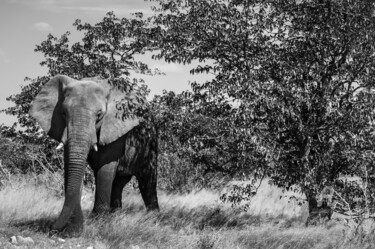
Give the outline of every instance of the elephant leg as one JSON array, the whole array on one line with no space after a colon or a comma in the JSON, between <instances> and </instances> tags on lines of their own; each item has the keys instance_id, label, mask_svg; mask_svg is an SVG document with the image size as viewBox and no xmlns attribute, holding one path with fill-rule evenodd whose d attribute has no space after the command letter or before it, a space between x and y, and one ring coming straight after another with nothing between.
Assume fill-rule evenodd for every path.
<instances>
[{"instance_id":1,"label":"elephant leg","mask_svg":"<svg viewBox=\"0 0 375 249\"><path fill-rule=\"evenodd\" d=\"M102 167L95 172L96 187L95 194L95 199L93 211L93 215L102 213L110 211L111 194L113 181L114 180L117 168L118 162L112 162L102 166Z\"/></svg>"},{"instance_id":2,"label":"elephant leg","mask_svg":"<svg viewBox=\"0 0 375 249\"><path fill-rule=\"evenodd\" d=\"M151 160L151 162L146 164L143 171L140 172L137 176L138 183L142 198L143 198L146 208L148 211L155 210L159 210L159 208L157 196L157 175L156 160Z\"/></svg>"},{"instance_id":3,"label":"elephant leg","mask_svg":"<svg viewBox=\"0 0 375 249\"><path fill-rule=\"evenodd\" d=\"M122 194L124 186L131 180L132 176L130 175L121 175L117 174L114 179L112 186L111 201L111 208L112 210L121 209L122 207Z\"/></svg>"}]
</instances>

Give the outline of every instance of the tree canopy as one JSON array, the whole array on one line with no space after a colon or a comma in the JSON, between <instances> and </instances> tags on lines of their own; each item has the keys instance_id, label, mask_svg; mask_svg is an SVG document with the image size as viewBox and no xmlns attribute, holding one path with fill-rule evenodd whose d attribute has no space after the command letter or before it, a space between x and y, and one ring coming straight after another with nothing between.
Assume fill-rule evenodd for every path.
<instances>
[{"instance_id":1,"label":"tree canopy","mask_svg":"<svg viewBox=\"0 0 375 249\"><path fill-rule=\"evenodd\" d=\"M375 35L374 30L375 20L374 13L375 1L325 0L273 1L240 0L205 1L190 0L186 1L159 1L158 14L151 18L155 26L160 27L158 39L160 51L155 58L173 62L188 63L196 59L202 63L190 73L211 73L216 76L212 81L192 84L195 94L203 96L206 102L217 104L225 102L231 105L232 111L215 120L222 122L230 134L238 138L236 150L243 153L241 164L244 169L252 167L260 171L259 175L269 175L277 185L288 188L295 184L311 197L341 174L363 174L364 170L373 172L373 151L374 132L373 123L374 97ZM255 152L261 154L265 160L247 160ZM210 110L205 115L217 118L217 112ZM249 162L259 162L263 164L256 167Z\"/></svg>"}]
</instances>

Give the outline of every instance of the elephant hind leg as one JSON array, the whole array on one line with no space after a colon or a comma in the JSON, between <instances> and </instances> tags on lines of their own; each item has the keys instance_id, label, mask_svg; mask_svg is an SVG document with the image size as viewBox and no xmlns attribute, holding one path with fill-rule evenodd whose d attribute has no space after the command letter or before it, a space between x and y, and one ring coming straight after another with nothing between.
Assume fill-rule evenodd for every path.
<instances>
[{"instance_id":1,"label":"elephant hind leg","mask_svg":"<svg viewBox=\"0 0 375 249\"><path fill-rule=\"evenodd\" d=\"M130 175L125 175L125 176L117 174L114 179L112 186L111 199L111 203L110 205L112 210L121 209L122 207L122 194L124 186L131 180L132 176Z\"/></svg>"},{"instance_id":2,"label":"elephant hind leg","mask_svg":"<svg viewBox=\"0 0 375 249\"><path fill-rule=\"evenodd\" d=\"M145 169L138 174L137 173L137 178L140 191L147 210L149 211L154 210L159 210L158 200L157 195L157 177L156 160L152 160L147 166L142 168ZM155 164L152 163L154 162Z\"/></svg>"},{"instance_id":3,"label":"elephant hind leg","mask_svg":"<svg viewBox=\"0 0 375 249\"><path fill-rule=\"evenodd\" d=\"M143 175L142 177L137 177L139 184L139 188L144 202L147 210L149 211L154 210L159 210L156 187L156 178L150 177L151 176L148 177Z\"/></svg>"}]
</instances>

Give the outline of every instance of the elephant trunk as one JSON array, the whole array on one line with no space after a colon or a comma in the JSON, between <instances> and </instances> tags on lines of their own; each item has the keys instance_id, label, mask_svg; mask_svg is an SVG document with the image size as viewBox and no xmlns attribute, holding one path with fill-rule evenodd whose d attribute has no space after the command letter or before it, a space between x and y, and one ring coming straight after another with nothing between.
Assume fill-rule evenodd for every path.
<instances>
[{"instance_id":1,"label":"elephant trunk","mask_svg":"<svg viewBox=\"0 0 375 249\"><path fill-rule=\"evenodd\" d=\"M69 138L65 146L64 153L65 175L64 173L65 185L65 199L63 208L58 218L53 227L54 230L60 231L64 229L68 222L79 225L83 227L83 217L81 207L81 193L84 173L87 163L87 157L90 146L88 134L82 134L85 129L81 126L79 133L69 132Z\"/></svg>"}]
</instances>

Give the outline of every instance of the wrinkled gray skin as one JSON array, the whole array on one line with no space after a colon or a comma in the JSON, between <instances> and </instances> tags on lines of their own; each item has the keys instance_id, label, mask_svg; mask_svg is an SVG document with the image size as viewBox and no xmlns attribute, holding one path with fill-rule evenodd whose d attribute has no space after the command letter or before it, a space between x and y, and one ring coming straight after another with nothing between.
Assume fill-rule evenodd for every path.
<instances>
[{"instance_id":1,"label":"wrinkled gray skin","mask_svg":"<svg viewBox=\"0 0 375 249\"><path fill-rule=\"evenodd\" d=\"M111 88L107 81L94 78L77 80L64 76L56 76L47 83L36 97L33 102L29 113L51 137L64 143L65 199L62 210L57 220L52 227L52 230L61 232L68 236L79 236L83 229L83 216L80 202L81 198L81 188L87 161L94 171L96 183L95 202L93 212L95 214L102 213L115 208L121 208L121 199L123 187L135 175L139 183L139 188L147 210L159 210L156 188L157 167L156 163L157 155L157 139L155 129L146 128L136 119L121 120L117 114L116 102L122 99L124 94Z\"/></svg>"}]
</instances>

